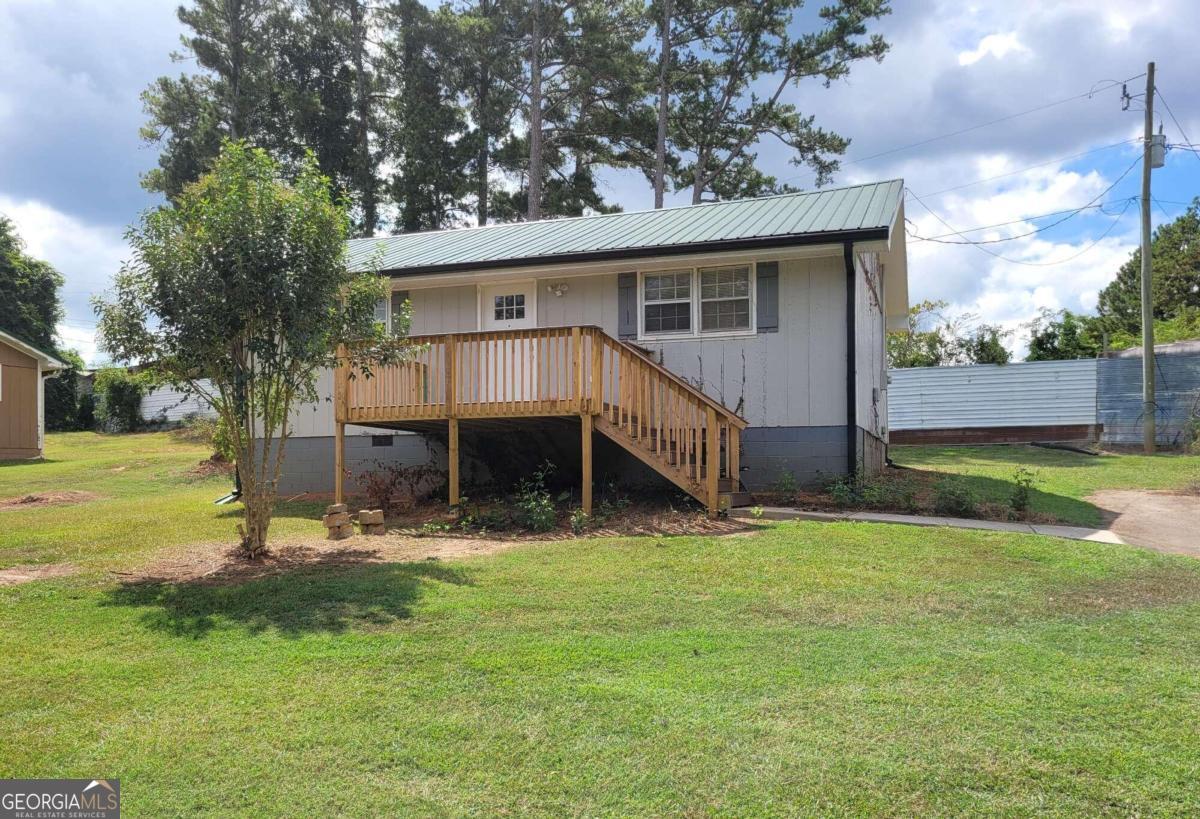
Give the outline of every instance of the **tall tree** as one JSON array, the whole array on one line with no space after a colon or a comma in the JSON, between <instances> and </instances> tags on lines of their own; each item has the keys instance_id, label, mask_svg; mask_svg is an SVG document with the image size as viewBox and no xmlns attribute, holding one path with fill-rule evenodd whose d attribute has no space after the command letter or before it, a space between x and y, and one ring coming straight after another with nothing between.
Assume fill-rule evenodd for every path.
<instances>
[{"instance_id":1,"label":"tall tree","mask_svg":"<svg viewBox=\"0 0 1200 819\"><path fill-rule=\"evenodd\" d=\"M516 169L509 167L498 167L496 152L512 135L513 120L519 104L521 83L520 76L522 61L512 44L520 39L519 22L513 12L513 3L505 0L472 0L456 10L444 6L439 12L442 19L442 30L452 32L448 42L454 48L451 66L455 74L454 83L464 97L470 120L470 130L463 140L474 148L470 169L477 225L486 225L492 216L493 170L502 175Z\"/></svg>"},{"instance_id":2,"label":"tall tree","mask_svg":"<svg viewBox=\"0 0 1200 819\"><path fill-rule=\"evenodd\" d=\"M1151 243L1153 313L1156 320L1170 320L1200 308L1200 196L1192 202L1185 212L1173 221L1159 226L1154 232ZM1111 332L1141 333L1140 283L1141 253L1139 248L1134 250L1129 259L1120 269L1115 279L1100 294L1098 308L1105 329Z\"/></svg>"},{"instance_id":3,"label":"tall tree","mask_svg":"<svg viewBox=\"0 0 1200 819\"><path fill-rule=\"evenodd\" d=\"M1102 335L1098 321L1095 317L1076 314L1069 310L1054 311L1044 308L1038 317L1029 323L1030 340L1026 361L1068 360L1097 357L1102 349Z\"/></svg>"},{"instance_id":4,"label":"tall tree","mask_svg":"<svg viewBox=\"0 0 1200 819\"><path fill-rule=\"evenodd\" d=\"M783 190L776 179L758 170L753 148L763 137L773 137L792 150L792 164L809 166L816 172L818 185L826 181L838 163L830 157L844 153L848 140L816 126L814 115L804 116L795 105L781 101L785 91L811 78L828 84L847 75L853 62L865 59L881 60L889 47L880 35L867 35L867 23L891 12L887 0L839 0L819 10L820 28L795 37L788 30L804 0L761 0L753 4L729 2L705 20L706 29L693 48L685 77L677 79L677 100L668 135L684 158L674 173L676 187L691 189L693 203L701 203L706 195L721 199L751 196Z\"/></svg>"},{"instance_id":5,"label":"tall tree","mask_svg":"<svg viewBox=\"0 0 1200 819\"><path fill-rule=\"evenodd\" d=\"M388 83L384 141L387 160L395 169L389 182L389 190L397 210L397 227L406 232L433 230L453 226L464 210L469 184L468 167L474 155L473 147L465 137L468 127L457 89L453 86L455 53L450 39L454 31L443 16L431 14L419 0L396 0L387 9L388 26L384 47L383 69Z\"/></svg>"},{"instance_id":6,"label":"tall tree","mask_svg":"<svg viewBox=\"0 0 1200 819\"><path fill-rule=\"evenodd\" d=\"M193 0L192 6L179 6L177 17L190 33L180 36L185 53L173 55L176 60L194 59L201 70L200 74L158 78L141 96L150 121L141 130L144 141L164 144L158 168L145 175L144 186L172 197L177 196L188 182L195 180L218 152L222 138L242 138L265 142L264 137L276 133L270 126L271 98L275 80L272 41L280 8L277 0Z\"/></svg>"},{"instance_id":7,"label":"tall tree","mask_svg":"<svg viewBox=\"0 0 1200 819\"><path fill-rule=\"evenodd\" d=\"M378 275L350 273L344 261L348 216L331 196L329 180L320 175L314 160L305 160L291 183L265 151L229 142L205 176L182 190L173 206L150 211L129 234L134 258L117 274L113 301L97 303L102 348L121 361L145 361L156 376L200 397L212 407L230 431L242 490L244 522L240 527L243 553L251 559L264 553L276 488L290 433L290 412L298 403L316 400L317 370L332 365L337 344L353 343L354 366L369 371L371 361L389 360L404 352L404 340L387 336L373 313L384 291Z\"/></svg>"},{"instance_id":8,"label":"tall tree","mask_svg":"<svg viewBox=\"0 0 1200 819\"><path fill-rule=\"evenodd\" d=\"M0 214L0 329L48 352L53 351L57 323L64 317L58 293L63 284L63 277L47 262L34 258L27 253L12 221Z\"/></svg>"}]
</instances>

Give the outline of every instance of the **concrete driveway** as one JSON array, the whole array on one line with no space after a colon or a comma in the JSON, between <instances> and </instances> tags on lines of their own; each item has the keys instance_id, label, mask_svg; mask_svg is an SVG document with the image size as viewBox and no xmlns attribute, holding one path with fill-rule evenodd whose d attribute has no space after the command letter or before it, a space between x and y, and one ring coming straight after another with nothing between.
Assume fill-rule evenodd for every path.
<instances>
[{"instance_id":1,"label":"concrete driveway","mask_svg":"<svg viewBox=\"0 0 1200 819\"><path fill-rule=\"evenodd\" d=\"M1200 495L1138 490L1103 490L1090 495L1087 499L1101 509L1109 527L1127 543L1164 552L1200 557Z\"/></svg>"}]
</instances>

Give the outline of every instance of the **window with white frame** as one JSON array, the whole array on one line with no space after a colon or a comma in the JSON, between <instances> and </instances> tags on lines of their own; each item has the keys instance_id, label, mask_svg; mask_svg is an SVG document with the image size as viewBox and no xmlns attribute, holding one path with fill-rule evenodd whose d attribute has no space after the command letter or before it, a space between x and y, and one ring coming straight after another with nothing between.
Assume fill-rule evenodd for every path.
<instances>
[{"instance_id":1,"label":"window with white frame","mask_svg":"<svg viewBox=\"0 0 1200 819\"><path fill-rule=\"evenodd\" d=\"M697 335L747 332L753 330L753 269L751 265L730 265L725 266L643 273L641 284L641 333L647 337L674 335L693 336Z\"/></svg>"},{"instance_id":2,"label":"window with white frame","mask_svg":"<svg viewBox=\"0 0 1200 819\"><path fill-rule=\"evenodd\" d=\"M693 271L685 270L646 274L643 278L643 329L646 334L689 333L692 327L692 283Z\"/></svg>"},{"instance_id":3,"label":"window with white frame","mask_svg":"<svg viewBox=\"0 0 1200 819\"><path fill-rule=\"evenodd\" d=\"M526 316L525 296L523 293L498 295L493 298L493 315L495 321L522 320Z\"/></svg>"},{"instance_id":4,"label":"window with white frame","mask_svg":"<svg viewBox=\"0 0 1200 819\"><path fill-rule=\"evenodd\" d=\"M700 326L702 332L750 330L750 266L728 266L730 267L707 268L699 270L700 284Z\"/></svg>"}]
</instances>

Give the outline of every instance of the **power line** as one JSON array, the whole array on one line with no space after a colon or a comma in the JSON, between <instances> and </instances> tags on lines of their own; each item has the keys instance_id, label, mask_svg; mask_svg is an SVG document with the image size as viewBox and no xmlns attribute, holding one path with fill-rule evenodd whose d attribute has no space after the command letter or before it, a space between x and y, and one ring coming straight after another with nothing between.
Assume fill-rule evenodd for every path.
<instances>
[{"instance_id":1,"label":"power line","mask_svg":"<svg viewBox=\"0 0 1200 819\"><path fill-rule=\"evenodd\" d=\"M1008 221L959 230L955 232L926 237L922 236L914 236L920 241L932 241L950 236L988 230L1032 221L1043 218L1065 214L1074 214L1085 210L1096 209L1105 215L1113 216L1103 208L1113 205L1122 204L1135 197L1123 197L1104 202L1035 215L1026 216Z\"/></svg>"},{"instance_id":2,"label":"power line","mask_svg":"<svg viewBox=\"0 0 1200 819\"><path fill-rule=\"evenodd\" d=\"M1166 100L1157 84L1154 89L1155 93L1163 104L1164 108L1167 110L1168 114L1185 141L1190 147L1191 141ZM1198 160L1200 160L1200 155L1197 155Z\"/></svg>"},{"instance_id":3,"label":"power line","mask_svg":"<svg viewBox=\"0 0 1200 819\"><path fill-rule=\"evenodd\" d=\"M1121 81L1106 80L1096 83L1086 92L1050 102L992 120L901 146L889 149L864 157L849 159L839 164L842 166L860 163L975 131L1081 99L1090 99L1096 94L1117 87L1146 75L1142 73ZM806 172L779 180L785 182L804 177L814 175L814 172Z\"/></svg>"},{"instance_id":4,"label":"power line","mask_svg":"<svg viewBox=\"0 0 1200 819\"><path fill-rule=\"evenodd\" d=\"M1012 171L990 177L979 179L941 190L923 194L925 199L973 186L1017 175L1029 170L1072 160L1117 147L1128 145L1134 142L1140 142L1141 138L1133 138L1079 153L1054 159L1031 165Z\"/></svg>"},{"instance_id":5,"label":"power line","mask_svg":"<svg viewBox=\"0 0 1200 819\"><path fill-rule=\"evenodd\" d=\"M1033 267L1048 267L1072 261L1082 256L1094 248L1109 235L1124 216L1136 197L1130 197L1126 202L1125 206L1116 216L1113 221L1099 237L1075 254L1066 258L1045 262L1032 262L1009 258L973 242L957 243L958 244L969 244L993 257L1009 263ZM930 209L919 198L914 196L917 201L936 219L951 230L957 232L951 225Z\"/></svg>"},{"instance_id":6,"label":"power line","mask_svg":"<svg viewBox=\"0 0 1200 819\"><path fill-rule=\"evenodd\" d=\"M961 242L951 241L933 237L926 237L914 236L918 241L935 241L946 244L971 244L975 245L994 244L1025 238L1055 227L1067 221L1087 209L1097 207L1097 202L1114 189L1130 172L1142 160L1139 156L1117 178L1112 184L1086 204L1078 208L1067 211L1063 217L1052 223L1018 235L989 240L971 240L966 238L963 233L947 223L939 217L910 189L909 193L932 215L944 224L954 234L965 240Z\"/></svg>"}]
</instances>

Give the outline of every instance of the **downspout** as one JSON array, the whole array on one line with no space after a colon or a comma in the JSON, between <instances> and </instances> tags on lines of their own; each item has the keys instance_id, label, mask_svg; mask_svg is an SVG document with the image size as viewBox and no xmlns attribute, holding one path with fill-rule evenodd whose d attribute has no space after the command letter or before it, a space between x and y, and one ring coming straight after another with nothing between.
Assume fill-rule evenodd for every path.
<instances>
[{"instance_id":1,"label":"downspout","mask_svg":"<svg viewBox=\"0 0 1200 819\"><path fill-rule=\"evenodd\" d=\"M853 243L848 241L843 243L843 256L846 279L846 393L847 416L846 423L847 457L847 474L852 476L856 474L858 464L857 457L857 414L856 329L856 277L854 260Z\"/></svg>"}]
</instances>

